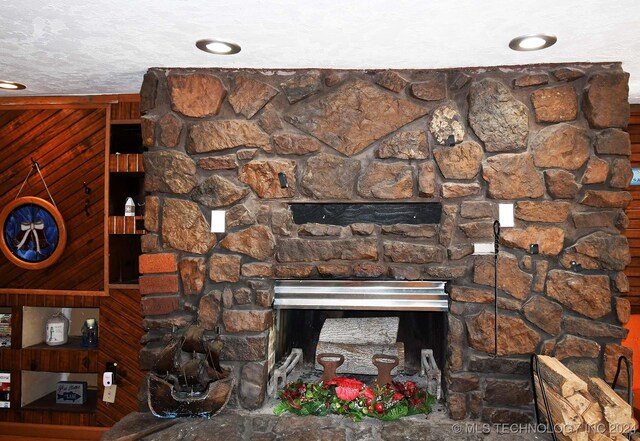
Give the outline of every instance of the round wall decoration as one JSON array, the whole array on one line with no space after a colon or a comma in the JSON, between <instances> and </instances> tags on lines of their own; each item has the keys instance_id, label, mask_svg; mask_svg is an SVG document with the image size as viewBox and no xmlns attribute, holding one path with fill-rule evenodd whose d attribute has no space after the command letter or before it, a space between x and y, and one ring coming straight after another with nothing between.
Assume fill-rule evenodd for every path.
<instances>
[{"instance_id":1,"label":"round wall decoration","mask_svg":"<svg viewBox=\"0 0 640 441\"><path fill-rule=\"evenodd\" d=\"M20 197L6 205L0 213L0 224L2 228L2 236L0 242L0 251L14 264L19 267L32 270L45 268L56 262L61 256L66 245L67 235L63 219L57 208L51 203L37 197Z\"/></svg>"}]
</instances>

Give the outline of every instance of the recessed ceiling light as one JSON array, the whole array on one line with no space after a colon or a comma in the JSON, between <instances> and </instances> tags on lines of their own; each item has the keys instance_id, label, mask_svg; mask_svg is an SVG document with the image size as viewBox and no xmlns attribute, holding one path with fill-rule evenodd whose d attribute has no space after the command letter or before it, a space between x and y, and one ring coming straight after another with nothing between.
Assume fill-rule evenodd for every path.
<instances>
[{"instance_id":1,"label":"recessed ceiling light","mask_svg":"<svg viewBox=\"0 0 640 441\"><path fill-rule=\"evenodd\" d=\"M521 51L532 51L544 49L551 46L557 42L557 36L546 34L532 34L530 35L525 35L514 38L510 41L509 46L512 50Z\"/></svg>"},{"instance_id":2,"label":"recessed ceiling light","mask_svg":"<svg viewBox=\"0 0 640 441\"><path fill-rule=\"evenodd\" d=\"M233 43L225 41L213 39L201 39L196 42L196 47L201 50L209 53L221 55L230 55L235 54L240 52L241 48L238 44Z\"/></svg>"},{"instance_id":3,"label":"recessed ceiling light","mask_svg":"<svg viewBox=\"0 0 640 441\"><path fill-rule=\"evenodd\" d=\"M26 89L25 85L20 83L9 81L0 80L0 89L7 90L19 90Z\"/></svg>"}]
</instances>

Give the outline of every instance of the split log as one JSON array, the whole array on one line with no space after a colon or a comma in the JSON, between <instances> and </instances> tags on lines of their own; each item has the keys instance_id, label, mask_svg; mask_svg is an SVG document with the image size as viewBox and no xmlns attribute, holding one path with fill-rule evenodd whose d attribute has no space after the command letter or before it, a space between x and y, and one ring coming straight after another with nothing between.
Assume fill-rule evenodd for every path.
<instances>
[{"instance_id":1,"label":"split log","mask_svg":"<svg viewBox=\"0 0 640 441\"><path fill-rule=\"evenodd\" d=\"M562 396L567 397L571 396L580 391L588 391L587 383L581 379L571 371L563 365L560 361L553 357L538 355L538 363L540 364L542 377L547 385Z\"/></svg>"},{"instance_id":2,"label":"split log","mask_svg":"<svg viewBox=\"0 0 640 441\"><path fill-rule=\"evenodd\" d=\"M593 377L589 379L589 391L600 404L603 410L605 420L609 423L610 433L615 434L631 431L633 410L630 405L619 396L603 379Z\"/></svg>"},{"instance_id":3,"label":"split log","mask_svg":"<svg viewBox=\"0 0 640 441\"><path fill-rule=\"evenodd\" d=\"M554 425L556 425L564 435L577 434L583 423L583 419L572 406L568 400L549 387L545 387L545 391L548 402L551 415ZM537 402L539 410L546 418L546 410L538 377L534 374L534 379L536 391L538 398ZM576 438L569 438L573 440L583 437L576 435ZM546 381L544 386L547 386Z\"/></svg>"},{"instance_id":4,"label":"split log","mask_svg":"<svg viewBox=\"0 0 640 441\"><path fill-rule=\"evenodd\" d=\"M381 354L398 357L399 365L391 371L392 375L404 370L404 344L397 341L399 322L399 317L372 317L370 318L348 318L326 319L323 325L316 348L316 355L324 353L334 353L344 356L345 361L337 370L337 374L355 374L376 375L378 371L371 361L374 354ZM321 370L320 364L316 360L315 368Z\"/></svg>"}]
</instances>

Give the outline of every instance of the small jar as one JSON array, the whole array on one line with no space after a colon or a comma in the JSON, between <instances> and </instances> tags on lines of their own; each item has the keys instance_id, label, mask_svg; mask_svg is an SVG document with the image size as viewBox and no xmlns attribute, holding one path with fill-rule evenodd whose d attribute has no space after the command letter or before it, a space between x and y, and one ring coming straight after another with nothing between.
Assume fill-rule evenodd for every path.
<instances>
[{"instance_id":1,"label":"small jar","mask_svg":"<svg viewBox=\"0 0 640 441\"><path fill-rule=\"evenodd\" d=\"M85 321L82 328L82 347L92 348L96 348L98 343L98 327L97 323L95 319L91 318L86 320Z\"/></svg>"},{"instance_id":2,"label":"small jar","mask_svg":"<svg viewBox=\"0 0 640 441\"><path fill-rule=\"evenodd\" d=\"M63 345L68 342L69 322L67 318L62 312L58 312L47 320L45 332L45 344L52 346Z\"/></svg>"},{"instance_id":3,"label":"small jar","mask_svg":"<svg viewBox=\"0 0 640 441\"><path fill-rule=\"evenodd\" d=\"M135 204L132 197L128 197L125 202L125 206L124 215L128 217L131 216L135 216Z\"/></svg>"}]
</instances>

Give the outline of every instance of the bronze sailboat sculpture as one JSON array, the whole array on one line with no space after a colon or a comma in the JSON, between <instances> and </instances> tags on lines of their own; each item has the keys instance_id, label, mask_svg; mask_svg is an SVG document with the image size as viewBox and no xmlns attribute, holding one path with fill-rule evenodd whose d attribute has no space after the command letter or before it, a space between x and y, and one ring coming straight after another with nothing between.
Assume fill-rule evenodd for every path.
<instances>
[{"instance_id":1,"label":"bronze sailboat sculpture","mask_svg":"<svg viewBox=\"0 0 640 441\"><path fill-rule=\"evenodd\" d=\"M155 417L165 418L186 417L213 417L225 407L230 397L235 380L230 375L230 371L222 368L219 362L219 355L222 349L222 342L217 339L206 339L203 327L192 325L180 336L174 335L158 356L152 372L148 376L148 406Z\"/></svg>"}]
</instances>

